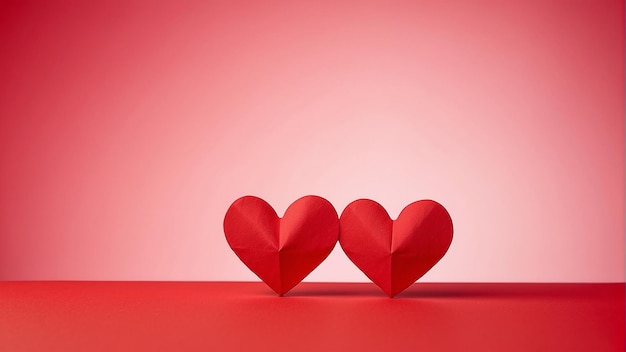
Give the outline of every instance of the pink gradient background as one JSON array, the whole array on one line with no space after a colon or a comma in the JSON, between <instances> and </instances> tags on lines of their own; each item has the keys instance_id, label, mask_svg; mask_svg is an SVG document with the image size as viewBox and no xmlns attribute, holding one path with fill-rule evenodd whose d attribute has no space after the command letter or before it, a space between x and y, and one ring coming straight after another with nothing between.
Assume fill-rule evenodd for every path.
<instances>
[{"instance_id":1,"label":"pink gradient background","mask_svg":"<svg viewBox=\"0 0 626 352\"><path fill-rule=\"evenodd\" d=\"M325 196L340 213L349 202L364 197L379 201L394 218L409 202L430 197L446 207L454 220L455 236L448 254L422 281L473 282L624 282L624 3L620 1L366 1L278 2L124 1L0 1L0 280L258 280L229 249L222 231L223 216L234 199L249 194L266 199L281 215L292 201L306 194ZM368 281L337 247L306 281Z\"/></svg>"}]
</instances>

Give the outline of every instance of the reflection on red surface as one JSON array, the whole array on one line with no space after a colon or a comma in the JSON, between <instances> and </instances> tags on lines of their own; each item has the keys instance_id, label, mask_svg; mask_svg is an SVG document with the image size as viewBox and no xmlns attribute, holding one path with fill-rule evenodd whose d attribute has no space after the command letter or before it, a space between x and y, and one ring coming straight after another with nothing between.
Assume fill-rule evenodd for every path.
<instances>
[{"instance_id":1,"label":"reflection on red surface","mask_svg":"<svg viewBox=\"0 0 626 352\"><path fill-rule=\"evenodd\" d=\"M284 297L277 297L264 283L168 282L2 282L0 286L0 347L4 351L145 351L173 350L322 351L417 351L624 351L624 284L416 284L391 300L375 284L301 283Z\"/></svg>"}]
</instances>

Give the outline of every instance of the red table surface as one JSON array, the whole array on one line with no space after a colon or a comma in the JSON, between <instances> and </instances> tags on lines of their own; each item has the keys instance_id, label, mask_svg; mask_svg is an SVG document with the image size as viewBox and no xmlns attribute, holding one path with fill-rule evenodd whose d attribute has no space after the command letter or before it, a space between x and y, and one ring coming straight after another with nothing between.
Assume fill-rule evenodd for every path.
<instances>
[{"instance_id":1,"label":"red table surface","mask_svg":"<svg viewBox=\"0 0 626 352\"><path fill-rule=\"evenodd\" d=\"M372 284L340 283L302 283L283 297L278 297L262 283L208 282L77 282L0 282L0 351L278 351L604 351L625 351L625 284L491 284L417 283L392 300Z\"/></svg>"}]
</instances>

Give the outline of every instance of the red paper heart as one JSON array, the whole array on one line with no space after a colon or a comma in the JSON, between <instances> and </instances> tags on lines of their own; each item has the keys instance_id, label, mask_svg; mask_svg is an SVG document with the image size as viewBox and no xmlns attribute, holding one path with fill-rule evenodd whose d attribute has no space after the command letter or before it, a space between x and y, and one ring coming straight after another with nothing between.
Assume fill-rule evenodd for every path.
<instances>
[{"instance_id":1,"label":"red paper heart","mask_svg":"<svg viewBox=\"0 0 626 352\"><path fill-rule=\"evenodd\" d=\"M245 196L235 201L227 211L224 221L224 231L229 245L244 264L279 295L283 295L299 283L329 255L337 242L339 229L338 216L333 206L326 200L317 196L306 196L297 200L288 207L283 218L279 218L273 208L265 201L257 197Z\"/></svg>"},{"instance_id":2,"label":"red paper heart","mask_svg":"<svg viewBox=\"0 0 626 352\"><path fill-rule=\"evenodd\" d=\"M372 281L391 297L396 295L407 288L434 266L444 255L451 244L453 231L451 218L443 206L433 200L422 200L410 204L403 209L397 220L393 221L383 207L373 200L360 199L349 204L341 214L339 242L342 248L351 261Z\"/></svg>"}]
</instances>

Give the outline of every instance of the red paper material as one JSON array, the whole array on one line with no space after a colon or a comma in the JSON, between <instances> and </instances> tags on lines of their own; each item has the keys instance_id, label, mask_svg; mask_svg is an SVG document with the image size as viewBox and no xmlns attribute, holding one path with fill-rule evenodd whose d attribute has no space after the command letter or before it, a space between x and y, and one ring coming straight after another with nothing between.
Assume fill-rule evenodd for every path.
<instances>
[{"instance_id":1,"label":"red paper material","mask_svg":"<svg viewBox=\"0 0 626 352\"><path fill-rule=\"evenodd\" d=\"M316 352L355 351L359 352L434 351L540 352L625 351L625 283L596 284L532 283L426 283L412 286L391 301L372 283L302 283L289 292L286 299L273 296L262 282L196 282L26 281L14 282L0 281L0 352L94 352L225 351Z\"/></svg>"},{"instance_id":2,"label":"red paper material","mask_svg":"<svg viewBox=\"0 0 626 352\"><path fill-rule=\"evenodd\" d=\"M306 196L297 200L288 207L283 218L279 218L273 208L262 199L252 196L245 196L235 201L227 211L224 221L224 231L229 245L244 264L279 295L283 295L299 283L329 255L337 242L339 229L338 216L333 206L326 200L317 196Z\"/></svg>"},{"instance_id":3,"label":"red paper material","mask_svg":"<svg viewBox=\"0 0 626 352\"><path fill-rule=\"evenodd\" d=\"M373 200L360 199L349 204L343 212L340 219L340 231L339 242L349 259L389 296L393 297L411 285L435 265L443 256L451 244L453 231L451 218L443 206L433 200L423 200L412 203L403 209L397 220L393 221L383 207Z\"/></svg>"}]
</instances>

